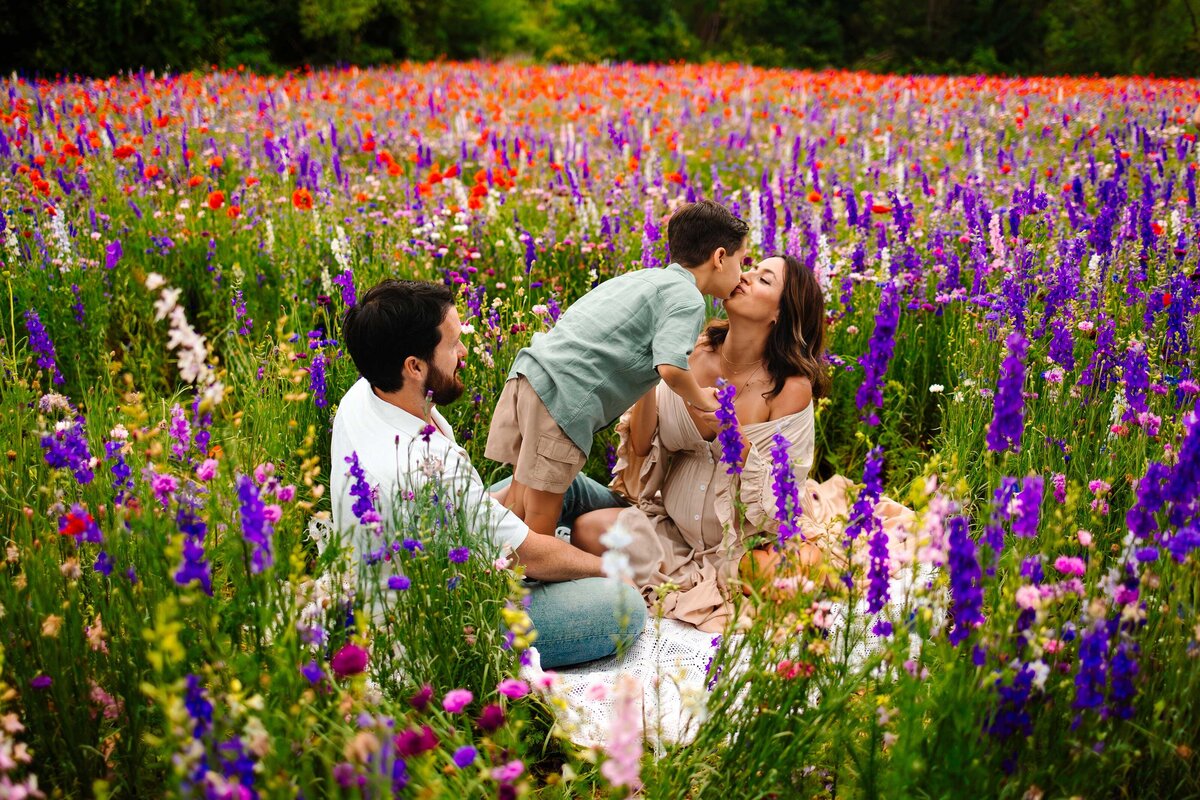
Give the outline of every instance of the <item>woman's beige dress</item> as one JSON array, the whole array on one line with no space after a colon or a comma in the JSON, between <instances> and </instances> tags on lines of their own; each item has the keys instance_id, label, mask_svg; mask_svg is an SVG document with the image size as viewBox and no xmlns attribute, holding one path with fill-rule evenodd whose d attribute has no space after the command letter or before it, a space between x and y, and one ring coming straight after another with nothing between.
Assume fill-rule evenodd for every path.
<instances>
[{"instance_id":1,"label":"woman's beige dress","mask_svg":"<svg viewBox=\"0 0 1200 800\"><path fill-rule=\"evenodd\" d=\"M617 521L634 537L627 549L636 581L653 612L694 625L705 631L722 631L733 613L732 597L741 591L736 578L748 535L762 533L774 536L777 531L771 455L772 437L778 432L788 439L790 463L797 483L806 488L801 494L801 529L805 538L826 550L838 549L853 482L839 475L819 484L807 478L813 460L814 424L812 404L792 416L740 428L751 446L736 485L745 516L740 528L734 526L733 479L722 462L720 442L704 440L678 395L661 383L657 389L658 424L648 456L639 459L629 446L627 415L617 427L620 439L613 487L635 503L621 512ZM875 509L887 529L898 532L911 518L911 511L887 500ZM677 586L659 599L658 588L667 582Z\"/></svg>"}]
</instances>

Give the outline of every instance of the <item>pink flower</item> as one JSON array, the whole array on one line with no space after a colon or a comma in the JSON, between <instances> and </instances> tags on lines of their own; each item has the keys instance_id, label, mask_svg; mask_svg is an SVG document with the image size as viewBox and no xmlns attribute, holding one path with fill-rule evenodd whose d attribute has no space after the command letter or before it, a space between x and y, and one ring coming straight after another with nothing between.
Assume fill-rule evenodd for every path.
<instances>
[{"instance_id":1,"label":"pink flower","mask_svg":"<svg viewBox=\"0 0 1200 800\"><path fill-rule=\"evenodd\" d=\"M493 769L491 774L493 779L502 783L508 783L519 777L524 772L524 766L522 762L518 760L513 760L501 766Z\"/></svg>"},{"instance_id":2,"label":"pink flower","mask_svg":"<svg viewBox=\"0 0 1200 800\"><path fill-rule=\"evenodd\" d=\"M198 479L205 482L211 480L216 474L218 466L218 461L214 459L207 459L198 465L195 472Z\"/></svg>"},{"instance_id":3,"label":"pink flower","mask_svg":"<svg viewBox=\"0 0 1200 800\"><path fill-rule=\"evenodd\" d=\"M277 490L276 495L279 501L284 503L289 502L295 497L296 487L290 484L288 485L282 486Z\"/></svg>"},{"instance_id":4,"label":"pink flower","mask_svg":"<svg viewBox=\"0 0 1200 800\"><path fill-rule=\"evenodd\" d=\"M1079 529L1076 534L1079 544L1084 547L1091 547L1093 542L1093 536L1091 532L1085 529Z\"/></svg>"},{"instance_id":5,"label":"pink flower","mask_svg":"<svg viewBox=\"0 0 1200 800\"><path fill-rule=\"evenodd\" d=\"M345 677L358 674L365 670L368 660L368 654L366 650L354 644L347 644L334 655L331 661L331 666L335 674L340 677Z\"/></svg>"},{"instance_id":6,"label":"pink flower","mask_svg":"<svg viewBox=\"0 0 1200 800\"><path fill-rule=\"evenodd\" d=\"M465 708L474 698L471 691L464 689L454 689L447 693L443 698L442 703L444 710L449 713L456 714L462 712Z\"/></svg>"},{"instance_id":7,"label":"pink flower","mask_svg":"<svg viewBox=\"0 0 1200 800\"><path fill-rule=\"evenodd\" d=\"M1041 600L1041 594L1038 588L1032 585L1027 584L1018 588L1015 594L1015 599L1019 607L1024 610L1035 609L1040 606Z\"/></svg>"},{"instance_id":8,"label":"pink flower","mask_svg":"<svg viewBox=\"0 0 1200 800\"><path fill-rule=\"evenodd\" d=\"M278 522L282 515L282 508L277 504L269 504L264 506L263 511L263 515L265 519L272 523Z\"/></svg>"},{"instance_id":9,"label":"pink flower","mask_svg":"<svg viewBox=\"0 0 1200 800\"><path fill-rule=\"evenodd\" d=\"M255 481L260 485L264 484L268 478L275 472L275 465L271 462L266 462L255 467L254 472Z\"/></svg>"},{"instance_id":10,"label":"pink flower","mask_svg":"<svg viewBox=\"0 0 1200 800\"><path fill-rule=\"evenodd\" d=\"M618 679L614 694L614 707L611 727L606 745L607 757L601 767L601 773L613 787L628 787L631 792L640 788L640 763L643 751L642 742L643 735L642 714L643 687L637 678L624 672Z\"/></svg>"},{"instance_id":11,"label":"pink flower","mask_svg":"<svg viewBox=\"0 0 1200 800\"><path fill-rule=\"evenodd\" d=\"M497 690L502 694L512 699L518 699L525 696L530 693L530 688L528 684L522 680L511 678L506 678L498 685Z\"/></svg>"},{"instance_id":12,"label":"pink flower","mask_svg":"<svg viewBox=\"0 0 1200 800\"><path fill-rule=\"evenodd\" d=\"M1055 561L1054 565L1057 570L1064 575L1081 576L1085 574L1086 570L1086 566L1083 560L1078 557L1059 556Z\"/></svg>"}]
</instances>

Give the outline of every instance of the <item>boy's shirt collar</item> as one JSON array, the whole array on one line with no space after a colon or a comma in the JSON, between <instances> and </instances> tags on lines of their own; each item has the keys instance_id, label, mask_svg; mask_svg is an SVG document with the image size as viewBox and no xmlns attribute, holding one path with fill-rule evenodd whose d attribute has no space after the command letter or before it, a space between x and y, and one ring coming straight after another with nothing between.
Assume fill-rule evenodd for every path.
<instances>
[{"instance_id":1,"label":"boy's shirt collar","mask_svg":"<svg viewBox=\"0 0 1200 800\"><path fill-rule=\"evenodd\" d=\"M676 262L673 262L665 269L682 274L687 277L687 278L694 287L698 284L695 276L692 271L685 268Z\"/></svg>"}]
</instances>

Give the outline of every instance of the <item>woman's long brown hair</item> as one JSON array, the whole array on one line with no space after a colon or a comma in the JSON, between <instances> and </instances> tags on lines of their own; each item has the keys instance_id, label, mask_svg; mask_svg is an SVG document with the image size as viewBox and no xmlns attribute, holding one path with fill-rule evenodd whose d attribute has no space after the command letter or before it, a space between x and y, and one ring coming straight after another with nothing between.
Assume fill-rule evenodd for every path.
<instances>
[{"instance_id":1,"label":"woman's long brown hair","mask_svg":"<svg viewBox=\"0 0 1200 800\"><path fill-rule=\"evenodd\" d=\"M775 255L784 261L786 266L778 319L769 336L765 351L768 371L774 381L773 388L763 396L773 397L779 394L788 378L797 375L808 378L811 384L813 398L818 399L829 394L831 386L825 355L825 335L826 321L824 296L815 274L795 257L788 255ZM719 348L726 338L729 325L728 319L718 319L710 323L705 332L705 336L711 348Z\"/></svg>"}]
</instances>

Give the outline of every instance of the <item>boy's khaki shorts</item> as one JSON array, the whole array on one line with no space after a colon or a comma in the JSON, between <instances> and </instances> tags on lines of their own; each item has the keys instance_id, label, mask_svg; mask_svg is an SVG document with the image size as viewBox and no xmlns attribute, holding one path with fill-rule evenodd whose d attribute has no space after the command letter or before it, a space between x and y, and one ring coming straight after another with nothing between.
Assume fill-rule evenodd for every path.
<instances>
[{"instance_id":1,"label":"boy's khaki shorts","mask_svg":"<svg viewBox=\"0 0 1200 800\"><path fill-rule=\"evenodd\" d=\"M586 461L586 454L563 432L526 378L519 375L507 381L493 413L485 453L487 459L513 466L515 480L533 489L560 494L565 492Z\"/></svg>"}]
</instances>

